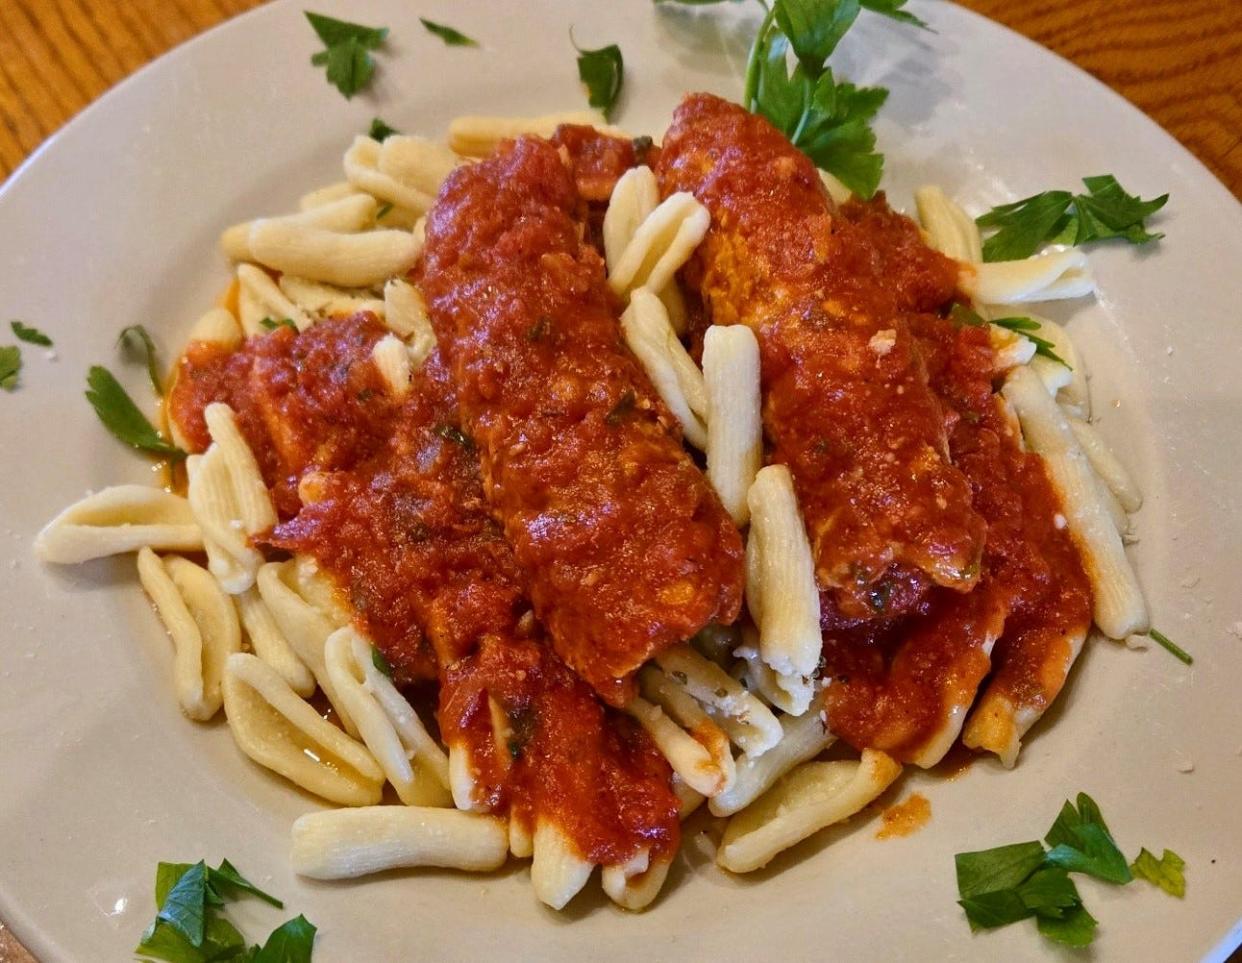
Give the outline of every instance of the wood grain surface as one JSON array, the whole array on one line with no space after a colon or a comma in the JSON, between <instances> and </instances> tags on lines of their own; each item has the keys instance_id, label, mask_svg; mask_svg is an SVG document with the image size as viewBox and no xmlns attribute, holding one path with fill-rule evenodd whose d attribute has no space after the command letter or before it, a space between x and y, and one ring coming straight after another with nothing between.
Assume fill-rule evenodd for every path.
<instances>
[{"instance_id":1,"label":"wood grain surface","mask_svg":"<svg viewBox=\"0 0 1242 963\"><path fill-rule=\"evenodd\" d=\"M1242 0L961 0L963 5L1007 25L1078 64L1150 115L1203 161L1237 197L1242 198ZM0 0L0 180L6 177L50 135L102 93L158 55L222 21L259 4L254 0ZM28 963L31 959L0 922L0 963Z\"/></svg>"},{"instance_id":2,"label":"wood grain surface","mask_svg":"<svg viewBox=\"0 0 1242 963\"><path fill-rule=\"evenodd\" d=\"M1188 147L1238 196L1242 199L1242 0L961 0L962 4L997 20L1072 60L1144 110ZM257 0L0 0L0 180L13 171L40 143L99 95L157 55L227 18L257 5Z\"/></svg>"}]
</instances>

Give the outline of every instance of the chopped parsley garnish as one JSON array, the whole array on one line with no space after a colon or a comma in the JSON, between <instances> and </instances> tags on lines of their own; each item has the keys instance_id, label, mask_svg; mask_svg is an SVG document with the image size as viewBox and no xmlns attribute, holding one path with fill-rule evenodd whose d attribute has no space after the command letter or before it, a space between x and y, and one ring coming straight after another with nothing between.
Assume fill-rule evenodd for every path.
<instances>
[{"instance_id":1,"label":"chopped parsley garnish","mask_svg":"<svg viewBox=\"0 0 1242 963\"><path fill-rule=\"evenodd\" d=\"M14 345L0 346L0 388L11 392L17 387L19 374L22 364L20 349Z\"/></svg>"},{"instance_id":2,"label":"chopped parsley garnish","mask_svg":"<svg viewBox=\"0 0 1242 963\"><path fill-rule=\"evenodd\" d=\"M221 912L226 903L243 895L252 895L282 909L284 904L247 880L225 859L217 869L208 868L203 860L194 864L160 863L157 868L155 888L156 918L144 933L135 953L141 958L162 960L168 963L202 963L227 960L242 963L310 963L316 928L300 915L286 922L272 932L263 946L251 945L242 934Z\"/></svg>"},{"instance_id":3,"label":"chopped parsley garnish","mask_svg":"<svg viewBox=\"0 0 1242 963\"><path fill-rule=\"evenodd\" d=\"M52 339L36 328L29 326L18 320L12 320L10 324L14 334L18 340L28 343L45 347L53 347Z\"/></svg>"},{"instance_id":4,"label":"chopped parsley garnish","mask_svg":"<svg viewBox=\"0 0 1242 963\"><path fill-rule=\"evenodd\" d=\"M388 33L387 27L373 28L339 20L305 10L305 16L326 48L313 55L310 61L314 66L325 66L327 79L348 99L368 85L374 73L375 62L371 52L382 45Z\"/></svg>"},{"instance_id":5,"label":"chopped parsley garnish","mask_svg":"<svg viewBox=\"0 0 1242 963\"><path fill-rule=\"evenodd\" d=\"M118 338L118 345L128 354L136 357L146 365L149 379L156 394L162 394L162 386L155 345L153 340L143 325L137 324L123 328Z\"/></svg>"},{"instance_id":6,"label":"chopped parsley garnish","mask_svg":"<svg viewBox=\"0 0 1242 963\"><path fill-rule=\"evenodd\" d=\"M1165 892L1180 899L1185 896L1184 860L1170 849L1164 849L1162 857L1158 859L1144 847L1130 867L1135 877L1144 879L1157 886Z\"/></svg>"},{"instance_id":7,"label":"chopped parsley garnish","mask_svg":"<svg viewBox=\"0 0 1242 963\"><path fill-rule=\"evenodd\" d=\"M551 330L552 324L552 319L547 315L540 315L536 321L527 332L527 339L532 342L539 342L545 339Z\"/></svg>"},{"instance_id":8,"label":"chopped parsley garnish","mask_svg":"<svg viewBox=\"0 0 1242 963\"><path fill-rule=\"evenodd\" d=\"M996 207L975 220L980 228L997 228L996 233L986 239L983 245L983 259L989 262L1021 259L1030 256L1046 244L1062 244L1077 246L1099 240L1120 237L1134 244L1143 244L1162 238L1163 234L1147 232L1145 218L1164 208L1169 194L1147 200L1128 194L1111 174L1083 178L1088 193L1076 193L1060 190L1049 191Z\"/></svg>"},{"instance_id":9,"label":"chopped parsley garnish","mask_svg":"<svg viewBox=\"0 0 1242 963\"><path fill-rule=\"evenodd\" d=\"M980 327L990 323L1020 334L1035 345L1037 354L1045 357L1068 368L1072 367L1055 352L1053 343L1033 333L1041 328L1040 322L1028 317L1008 317L996 319L989 322L967 305L959 302L954 304L950 310L949 319L959 326Z\"/></svg>"},{"instance_id":10,"label":"chopped parsley garnish","mask_svg":"<svg viewBox=\"0 0 1242 963\"><path fill-rule=\"evenodd\" d=\"M368 136L377 141L382 142L390 136L398 135L402 132L388 125L385 121L378 117L374 117L371 122L368 132Z\"/></svg>"},{"instance_id":11,"label":"chopped parsley garnish","mask_svg":"<svg viewBox=\"0 0 1242 963\"><path fill-rule=\"evenodd\" d=\"M906 0L774 0L760 27L750 53L742 102L745 107L766 117L819 167L834 175L853 192L867 199L876 191L883 171L883 156L875 150L875 136L869 124L889 95L885 88L861 88L835 78L827 61L864 7L908 24L925 25L902 8ZM790 71L788 54L792 53L797 63Z\"/></svg>"},{"instance_id":12,"label":"chopped parsley garnish","mask_svg":"<svg viewBox=\"0 0 1242 963\"><path fill-rule=\"evenodd\" d=\"M571 41L578 53L577 62L579 78L587 88L589 105L602 111L605 119L610 119L616 102L622 89L624 72L623 58L619 46L615 44L592 50L579 49L573 39L571 30Z\"/></svg>"},{"instance_id":13,"label":"chopped parsley garnish","mask_svg":"<svg viewBox=\"0 0 1242 963\"><path fill-rule=\"evenodd\" d=\"M1182 662L1187 665L1192 665L1194 660L1191 655L1171 640L1159 630L1152 628L1147 635L1151 638Z\"/></svg>"},{"instance_id":14,"label":"chopped parsley garnish","mask_svg":"<svg viewBox=\"0 0 1242 963\"><path fill-rule=\"evenodd\" d=\"M392 678L393 674L392 666L383 653L376 645L372 644L372 661L375 668L388 678Z\"/></svg>"},{"instance_id":15,"label":"chopped parsley garnish","mask_svg":"<svg viewBox=\"0 0 1242 963\"><path fill-rule=\"evenodd\" d=\"M627 389L605 417L605 424L615 427L620 424L628 414L632 412L636 405L636 396L632 390Z\"/></svg>"},{"instance_id":16,"label":"chopped parsley garnish","mask_svg":"<svg viewBox=\"0 0 1242 963\"><path fill-rule=\"evenodd\" d=\"M1130 868L1111 835L1097 804L1086 793L1079 793L1076 806L1067 800L1045 839L1048 849L1038 841L1021 842L983 851L955 855L959 900L972 931L995 928L1033 917L1042 936L1071 947L1088 946L1094 938L1097 922L1086 909L1069 873L1083 873L1120 886L1132 881L1131 870L1176 895L1184 894L1183 861L1168 850L1159 862L1145 848Z\"/></svg>"},{"instance_id":17,"label":"chopped parsley garnish","mask_svg":"<svg viewBox=\"0 0 1242 963\"><path fill-rule=\"evenodd\" d=\"M184 457L186 453L176 446L163 439L135 404L110 371L101 366L91 366L87 379L88 385L86 396L101 421L114 436L123 442L139 449L177 459Z\"/></svg>"},{"instance_id":18,"label":"chopped parsley garnish","mask_svg":"<svg viewBox=\"0 0 1242 963\"><path fill-rule=\"evenodd\" d=\"M472 450L475 448L473 439L462 431L459 427L448 424L443 424L436 427L435 433L446 440L453 442L468 450Z\"/></svg>"},{"instance_id":19,"label":"chopped parsley garnish","mask_svg":"<svg viewBox=\"0 0 1242 963\"><path fill-rule=\"evenodd\" d=\"M419 17L420 21L426 30L439 38L448 46L456 46L479 47L479 42L451 27Z\"/></svg>"},{"instance_id":20,"label":"chopped parsley garnish","mask_svg":"<svg viewBox=\"0 0 1242 963\"><path fill-rule=\"evenodd\" d=\"M391 212L394 206L391 202L386 202L378 208L375 216L375 220L378 221L385 217L389 213Z\"/></svg>"},{"instance_id":21,"label":"chopped parsley garnish","mask_svg":"<svg viewBox=\"0 0 1242 963\"><path fill-rule=\"evenodd\" d=\"M292 319L288 317L276 320L268 316L260 320L261 327L268 331L274 331L281 327L288 327L296 334L298 331L296 324Z\"/></svg>"}]
</instances>

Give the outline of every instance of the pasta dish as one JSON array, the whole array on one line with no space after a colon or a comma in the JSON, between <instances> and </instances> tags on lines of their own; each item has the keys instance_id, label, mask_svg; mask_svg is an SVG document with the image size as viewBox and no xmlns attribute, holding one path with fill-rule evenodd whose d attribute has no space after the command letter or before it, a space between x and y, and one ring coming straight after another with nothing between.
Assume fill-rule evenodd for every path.
<instances>
[{"instance_id":1,"label":"pasta dish","mask_svg":"<svg viewBox=\"0 0 1242 963\"><path fill-rule=\"evenodd\" d=\"M1020 305L1091 294L1096 286L1081 250L1059 246L1010 260L984 260L977 222L934 185L916 193L917 220L852 193L763 116L709 94L688 94L660 138L632 138L591 113L525 118L459 117L444 143L405 134L357 137L344 154L344 180L302 197L297 210L229 227L220 240L235 277L218 304L202 316L175 365L165 407L168 437L186 454L167 488L115 485L70 506L39 535L40 557L59 564L136 551L139 578L173 641L171 676L184 715L203 722L221 713L245 756L325 803L292 825L291 864L304 877L338 880L410 865L485 871L527 857L536 898L560 910L599 869L606 895L632 911L656 899L680 844L682 820L700 807L721 820L715 860L728 872L749 873L818 831L862 812L910 767L934 767L957 741L1013 767L1025 736L1057 697L1092 627L1114 640L1149 629L1146 606L1123 546L1140 493L1091 425L1087 373L1066 330Z\"/></svg>"}]
</instances>

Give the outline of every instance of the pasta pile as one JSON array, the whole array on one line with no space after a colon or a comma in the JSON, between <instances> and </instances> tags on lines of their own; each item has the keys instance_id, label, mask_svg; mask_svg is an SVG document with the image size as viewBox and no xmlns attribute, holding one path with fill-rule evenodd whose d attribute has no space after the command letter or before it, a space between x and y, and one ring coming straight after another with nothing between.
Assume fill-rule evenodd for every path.
<instances>
[{"instance_id":1,"label":"pasta pile","mask_svg":"<svg viewBox=\"0 0 1242 963\"><path fill-rule=\"evenodd\" d=\"M318 880L354 877L398 867L437 866L477 872L496 870L510 855L532 858L531 880L539 900L559 910L584 886L594 870L556 826L542 822L530 832L474 803L468 759L441 746L373 658L373 650L310 557L269 562L251 543L276 522L276 509L231 408L218 402L205 410L212 445L188 460L188 496L128 484L105 489L65 509L38 537L35 550L47 561L67 564L136 550L139 576L174 644L173 685L186 716L204 722L223 709L236 745L255 762L334 806L299 817L292 829L292 863L298 873ZM815 761L834 741L820 703L820 604L810 548L789 469L764 463L759 348L753 331L742 325L709 327L699 366L683 345L687 314L676 276L709 229L709 212L689 193L661 200L652 170L636 166L618 180L602 226L609 284L622 303L621 332L691 444L705 455L707 476L748 543L746 601L755 628L719 629L659 655L639 673L640 693L627 707L671 764L684 818L706 801L711 814L726 820L715 859L722 868L744 874L821 829L860 813L898 778L902 765L881 751L865 750L857 759ZM225 230L220 246L234 264L236 298L202 316L190 337L231 348L286 320L301 331L328 317L370 311L391 331L371 352L388 392L400 398L436 343L419 290L405 278L421 254L424 218L447 174L517 133L551 134L562 122L598 123L594 114L525 119L461 118L450 129L448 146L411 136L357 137L344 155L344 180L303 196L295 213L257 219ZM990 339L1007 372L1002 392L1030 449L1042 456L1091 580L1096 625L1117 639L1147 629L1147 608L1122 546L1141 498L1132 480L1092 427L1085 371L1065 329L1041 317L1038 332L1070 366L1052 363L1020 332L992 325ZM917 192L918 213L929 244L963 263L960 285L986 320L1002 316L1005 305L1082 296L1095 291L1088 264L1079 250L1054 251L1020 261L984 264L975 222L936 187ZM977 706L962 738L1014 765L1021 739L1034 721L998 698ZM601 867L604 893L625 909L641 909L656 897L670 866L641 853L628 863ZM327 698L340 725L327 721L308 701L317 691Z\"/></svg>"}]
</instances>

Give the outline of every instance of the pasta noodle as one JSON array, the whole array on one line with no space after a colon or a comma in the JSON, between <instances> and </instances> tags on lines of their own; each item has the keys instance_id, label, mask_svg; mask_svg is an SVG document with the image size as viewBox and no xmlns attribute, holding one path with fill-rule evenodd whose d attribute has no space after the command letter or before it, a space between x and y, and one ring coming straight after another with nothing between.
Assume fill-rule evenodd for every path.
<instances>
[{"instance_id":1,"label":"pasta noodle","mask_svg":"<svg viewBox=\"0 0 1242 963\"><path fill-rule=\"evenodd\" d=\"M258 571L256 582L262 600L268 608L281 632L303 664L310 670L332 705L346 730L352 736L357 736L358 732L327 671L324 649L327 639L338 626L323 610L311 604L287 582L291 562L267 562Z\"/></svg>"},{"instance_id":2,"label":"pasta noodle","mask_svg":"<svg viewBox=\"0 0 1242 963\"><path fill-rule=\"evenodd\" d=\"M449 147L454 153L468 157L482 157L494 152L502 141L527 134L550 138L561 124L592 126L603 132L622 134L617 129L604 125L602 115L594 111L573 111L525 118L461 115L451 122L448 132Z\"/></svg>"},{"instance_id":3,"label":"pasta noodle","mask_svg":"<svg viewBox=\"0 0 1242 963\"><path fill-rule=\"evenodd\" d=\"M323 718L285 683L278 673L255 656L237 652L228 658L222 685L225 711L233 738L241 750L255 762L279 774L305 790L340 805L365 806L379 802L384 778L383 772L365 748Z\"/></svg>"},{"instance_id":4,"label":"pasta noodle","mask_svg":"<svg viewBox=\"0 0 1242 963\"><path fill-rule=\"evenodd\" d=\"M666 677L682 687L687 693L703 706L714 722L727 732L731 740L748 755L759 756L776 746L782 735L782 727L769 708L722 669L687 645L667 650L655 656L655 662Z\"/></svg>"},{"instance_id":5,"label":"pasta noodle","mask_svg":"<svg viewBox=\"0 0 1242 963\"><path fill-rule=\"evenodd\" d=\"M1064 415L1032 371L1018 367L1008 377L1001 392L1016 412L1029 447L1043 458L1047 473L1063 504L1068 526L1077 543L1092 588L1094 621L1106 635L1119 640L1149 628L1146 606L1138 582L1126 557L1120 535L1109 518L1101 496L1101 488Z\"/></svg>"},{"instance_id":6,"label":"pasta noodle","mask_svg":"<svg viewBox=\"0 0 1242 963\"><path fill-rule=\"evenodd\" d=\"M254 456L236 424L235 416L227 405L216 403L205 408L205 419L213 440L206 454L189 458L189 504L202 531L210 569L225 590L232 594L243 592L250 587L263 560L262 553L250 545L249 538L267 530L278 520Z\"/></svg>"},{"instance_id":7,"label":"pasta noodle","mask_svg":"<svg viewBox=\"0 0 1242 963\"><path fill-rule=\"evenodd\" d=\"M411 360L406 345L396 335L388 334L374 344L371 357L384 382L389 393L395 398L401 399L409 392L411 373Z\"/></svg>"},{"instance_id":8,"label":"pasta noodle","mask_svg":"<svg viewBox=\"0 0 1242 963\"><path fill-rule=\"evenodd\" d=\"M764 793L780 778L799 764L814 758L833 744L835 738L828 730L821 711L810 710L797 717L786 715L781 720L782 736L773 748L759 756L744 755L736 760L736 777L729 787L709 800L709 808L714 816L729 816L743 809Z\"/></svg>"},{"instance_id":9,"label":"pasta noodle","mask_svg":"<svg viewBox=\"0 0 1242 963\"><path fill-rule=\"evenodd\" d=\"M671 862L671 857L659 858L653 861L648 850L642 850L626 863L602 868L601 883L606 894L618 905L627 910L636 911L645 908L656 898L665 881Z\"/></svg>"},{"instance_id":10,"label":"pasta noodle","mask_svg":"<svg viewBox=\"0 0 1242 963\"><path fill-rule=\"evenodd\" d=\"M418 258L421 248L410 231L384 229L360 233L343 233L277 218L253 222L250 230L249 247L254 260L270 268L314 280L347 287L363 287L382 283L389 278L406 272Z\"/></svg>"},{"instance_id":11,"label":"pasta noodle","mask_svg":"<svg viewBox=\"0 0 1242 963\"><path fill-rule=\"evenodd\" d=\"M449 786L454 805L458 810L481 813L489 811L487 805L477 799L475 790L476 784L475 772L476 768L471 757L471 752L468 746L449 743L448 754Z\"/></svg>"},{"instance_id":12,"label":"pasta noodle","mask_svg":"<svg viewBox=\"0 0 1242 963\"><path fill-rule=\"evenodd\" d=\"M234 597L241 621L255 655L277 672L286 683L300 696L309 697L315 692L316 684L314 676L298 657L282 633L273 616L256 589L252 587Z\"/></svg>"},{"instance_id":13,"label":"pasta noodle","mask_svg":"<svg viewBox=\"0 0 1242 963\"><path fill-rule=\"evenodd\" d=\"M730 765L732 760L727 752L713 755L712 751L684 729L659 706L640 696L632 699L625 710L638 720L669 763L674 772L694 791L710 797L723 790L731 776L725 769L724 757L728 756ZM687 696L680 700L670 687L662 686L662 694L674 693L670 698L688 719L696 716L694 701ZM699 709L698 714L706 724L720 734L714 740L718 747L723 735ZM649 677L645 672L643 677L644 683Z\"/></svg>"},{"instance_id":14,"label":"pasta noodle","mask_svg":"<svg viewBox=\"0 0 1242 963\"><path fill-rule=\"evenodd\" d=\"M944 254L959 261L978 264L983 261L981 237L977 226L961 207L947 197L939 186L927 185L916 190L915 197L918 216L930 245Z\"/></svg>"},{"instance_id":15,"label":"pasta noodle","mask_svg":"<svg viewBox=\"0 0 1242 963\"><path fill-rule=\"evenodd\" d=\"M654 174L648 166L640 165L626 171L618 180L613 190L604 217L602 230L606 264L609 271L613 270L641 224L653 213L659 203L659 190Z\"/></svg>"},{"instance_id":16,"label":"pasta noodle","mask_svg":"<svg viewBox=\"0 0 1242 963\"><path fill-rule=\"evenodd\" d=\"M615 293L623 297L640 287L660 292L673 281L675 272L685 264L705 234L710 224L710 214L690 193L678 192L665 199L638 227L610 272L609 283Z\"/></svg>"},{"instance_id":17,"label":"pasta noodle","mask_svg":"<svg viewBox=\"0 0 1242 963\"><path fill-rule=\"evenodd\" d=\"M402 183L433 197L437 194L443 182L455 168L464 162L464 158L460 157L444 145L422 137L400 134L387 137L380 144L377 165L380 171Z\"/></svg>"},{"instance_id":18,"label":"pasta noodle","mask_svg":"<svg viewBox=\"0 0 1242 963\"><path fill-rule=\"evenodd\" d=\"M748 603L752 593L760 598L757 614L751 608L759 629L759 650L763 661L784 679L780 685L792 694L808 689L820 656L819 600L810 548L798 507L789 469L782 465L769 465L758 472L748 495L751 519L748 547ZM750 542L754 542L753 567L749 564L752 558Z\"/></svg>"},{"instance_id":19,"label":"pasta noodle","mask_svg":"<svg viewBox=\"0 0 1242 963\"><path fill-rule=\"evenodd\" d=\"M393 332L406 341L411 364L415 368L420 367L437 344L422 296L415 286L404 280L392 279L384 286L385 323Z\"/></svg>"},{"instance_id":20,"label":"pasta noodle","mask_svg":"<svg viewBox=\"0 0 1242 963\"><path fill-rule=\"evenodd\" d=\"M1067 421L1074 435L1096 474L1104 483L1126 513L1133 513L1142 506L1142 495L1127 469L1109 448L1093 425L1079 418L1068 414Z\"/></svg>"},{"instance_id":21,"label":"pasta noodle","mask_svg":"<svg viewBox=\"0 0 1242 963\"><path fill-rule=\"evenodd\" d=\"M364 290L345 290L287 274L280 277L277 285L287 298L308 315L317 318L326 318L334 316L348 316L365 310L384 320L386 307L384 301L376 298Z\"/></svg>"},{"instance_id":22,"label":"pasta noodle","mask_svg":"<svg viewBox=\"0 0 1242 963\"><path fill-rule=\"evenodd\" d=\"M384 806L368 806L304 814L292 826L291 860L294 871L304 877L325 880L352 878L397 868L438 867L485 873L500 868L508 855L508 841L503 819L437 808Z\"/></svg>"},{"instance_id":23,"label":"pasta noodle","mask_svg":"<svg viewBox=\"0 0 1242 963\"><path fill-rule=\"evenodd\" d=\"M347 198L364 194L347 181L339 181L311 191L299 198L298 208L301 213Z\"/></svg>"},{"instance_id":24,"label":"pasta noodle","mask_svg":"<svg viewBox=\"0 0 1242 963\"><path fill-rule=\"evenodd\" d=\"M344 169L346 177L351 184L377 198L422 214L426 212L434 201L434 195L394 176L391 172L379 168L384 145L365 135L358 135L344 156Z\"/></svg>"},{"instance_id":25,"label":"pasta noodle","mask_svg":"<svg viewBox=\"0 0 1242 963\"><path fill-rule=\"evenodd\" d=\"M226 308L215 308L202 315L191 330L190 340L216 344L225 349L232 350L238 347L243 338L243 331L233 313Z\"/></svg>"},{"instance_id":26,"label":"pasta noodle","mask_svg":"<svg viewBox=\"0 0 1242 963\"><path fill-rule=\"evenodd\" d=\"M761 868L780 852L824 828L849 818L878 797L901 773L901 765L881 751L864 750L859 761L806 763L789 773L755 803L732 818L726 827L717 855L717 864L730 871L742 874Z\"/></svg>"},{"instance_id":27,"label":"pasta noodle","mask_svg":"<svg viewBox=\"0 0 1242 963\"><path fill-rule=\"evenodd\" d=\"M161 559L148 547L138 553L138 572L141 584L151 599L174 645L174 688L183 713L197 721L207 721L219 710L222 701L221 684L226 660L240 649L240 632L236 613L232 604L205 570L183 558L173 555Z\"/></svg>"},{"instance_id":28,"label":"pasta noodle","mask_svg":"<svg viewBox=\"0 0 1242 963\"><path fill-rule=\"evenodd\" d=\"M237 266L236 273L239 286L238 305L242 330L248 336L259 336L267 333L262 323L265 318L276 323L288 319L296 325L299 331L304 330L311 325L311 318L288 297L278 284L263 270L251 264L244 263Z\"/></svg>"},{"instance_id":29,"label":"pasta noodle","mask_svg":"<svg viewBox=\"0 0 1242 963\"><path fill-rule=\"evenodd\" d=\"M546 905L556 910L562 909L585 885L593 871L593 864L578 854L572 842L556 824L547 820L539 819L535 830L533 842L533 858L531 868L531 881L536 897Z\"/></svg>"},{"instance_id":30,"label":"pasta noodle","mask_svg":"<svg viewBox=\"0 0 1242 963\"><path fill-rule=\"evenodd\" d=\"M221 248L230 260L239 262L256 260L251 244L251 234L254 227L262 221L278 221L292 229L303 228L317 228L336 232L349 233L361 231L374 224L377 207L376 199L364 193L352 193L335 200L309 206L298 213L272 218L249 221L232 226L223 232L220 239Z\"/></svg>"},{"instance_id":31,"label":"pasta noodle","mask_svg":"<svg viewBox=\"0 0 1242 963\"><path fill-rule=\"evenodd\" d=\"M444 806L449 804L447 760L431 740L414 712L394 688L384 702L375 695L376 684L381 677L374 665L371 645L351 626L345 626L329 636L325 646L325 660L328 674L338 695L346 706L365 743L404 803L411 806Z\"/></svg>"},{"instance_id":32,"label":"pasta noodle","mask_svg":"<svg viewBox=\"0 0 1242 963\"><path fill-rule=\"evenodd\" d=\"M760 365L758 343L752 331L745 325L712 326L705 333L702 356L704 389L707 399L707 476L738 527L744 527L749 520L748 492L763 462L763 442L760 388Z\"/></svg>"},{"instance_id":33,"label":"pasta noodle","mask_svg":"<svg viewBox=\"0 0 1242 963\"><path fill-rule=\"evenodd\" d=\"M197 551L203 548L202 533L185 498L148 486L118 484L89 495L65 509L40 531L34 541L34 551L43 561L61 564L75 564L102 557L130 552L146 547L167 551Z\"/></svg>"},{"instance_id":34,"label":"pasta noodle","mask_svg":"<svg viewBox=\"0 0 1242 963\"><path fill-rule=\"evenodd\" d=\"M1075 298L1093 294L1096 288L1085 253L1076 248L1039 253L1021 260L964 264L959 277L959 286L969 297L986 305L1007 304Z\"/></svg>"},{"instance_id":35,"label":"pasta noodle","mask_svg":"<svg viewBox=\"0 0 1242 963\"><path fill-rule=\"evenodd\" d=\"M644 287L633 291L630 304L621 317L621 326L628 345L645 369L657 392L681 424L686 440L699 449L707 447L707 431L703 419L707 405L703 376L678 339L669 321L668 314L661 300Z\"/></svg>"}]
</instances>

